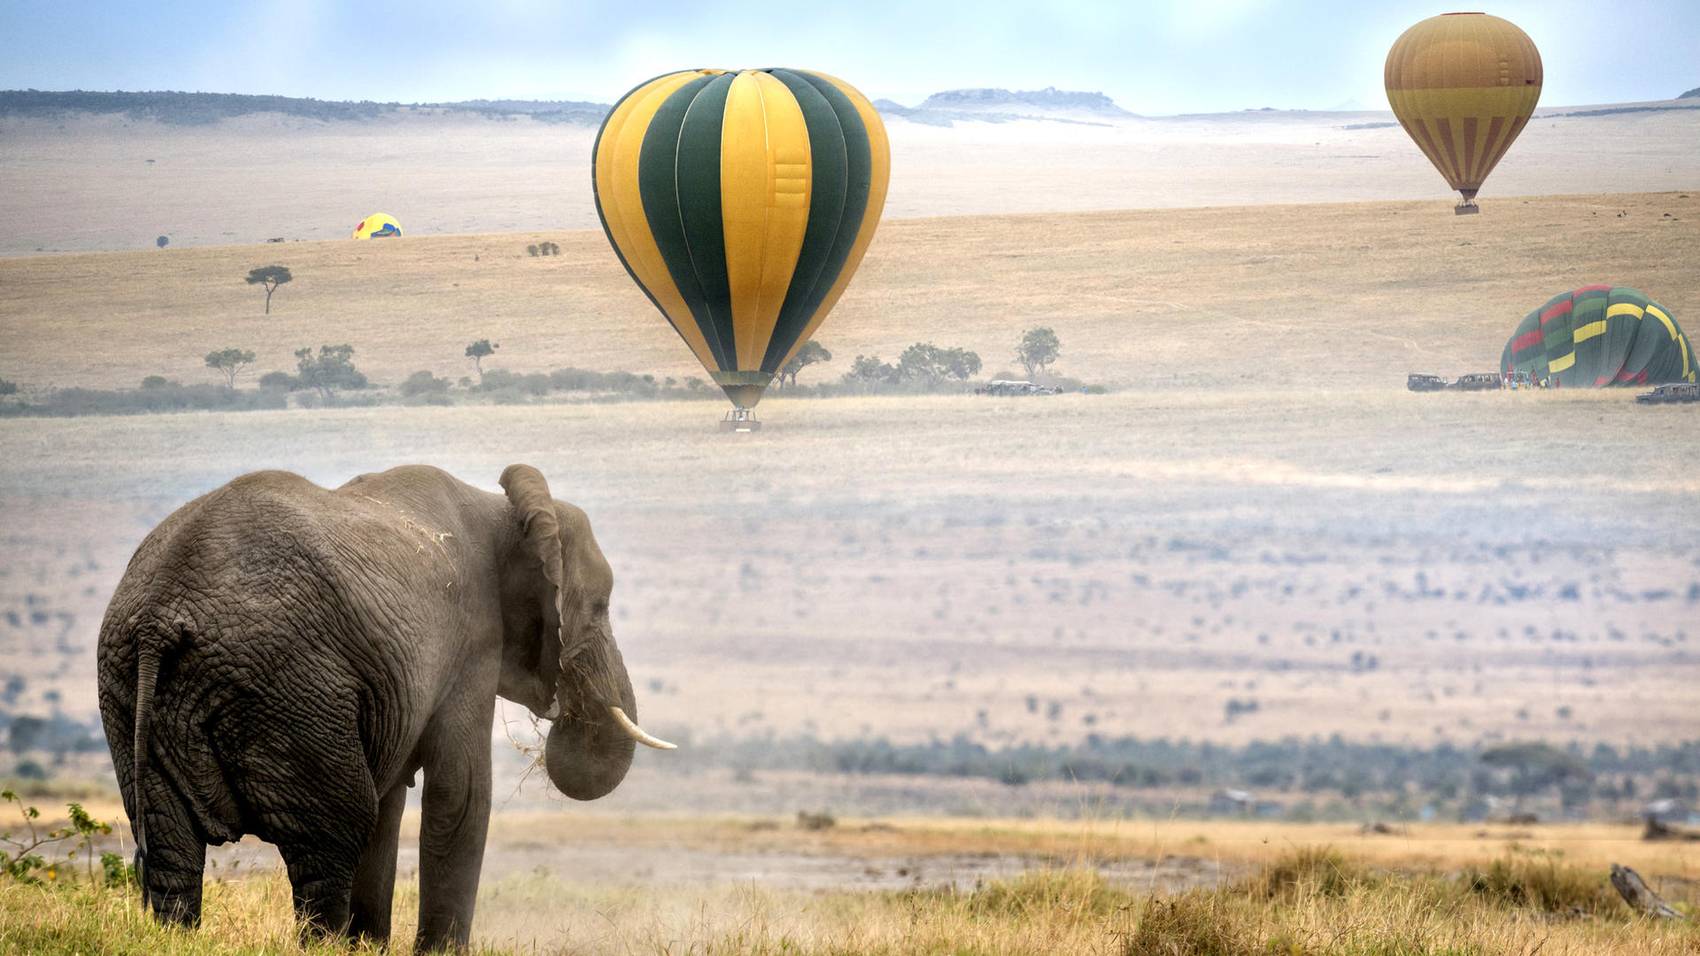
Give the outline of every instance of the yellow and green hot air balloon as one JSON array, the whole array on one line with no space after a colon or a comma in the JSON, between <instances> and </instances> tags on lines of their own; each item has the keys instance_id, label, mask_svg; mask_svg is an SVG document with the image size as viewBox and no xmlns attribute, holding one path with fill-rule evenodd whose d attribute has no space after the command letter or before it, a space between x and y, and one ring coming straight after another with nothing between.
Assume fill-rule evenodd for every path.
<instances>
[{"instance_id":1,"label":"yellow and green hot air balloon","mask_svg":"<svg viewBox=\"0 0 1700 956\"><path fill-rule=\"evenodd\" d=\"M1483 13L1450 13L1423 20L1403 33L1390 50L1385 67L1386 90L1391 107L1402 126L1463 199L1456 210L1460 215L1479 211L1474 199L1483 182L1530 119L1539 99L1543 77L1540 55L1530 38L1512 22Z\"/></svg>"},{"instance_id":2,"label":"yellow and green hot air balloon","mask_svg":"<svg viewBox=\"0 0 1700 956\"><path fill-rule=\"evenodd\" d=\"M844 291L875 233L889 182L889 147L885 130L872 104L852 86L822 73L768 68L748 71L692 70L658 76L625 94L604 121L593 151L593 184L597 207L608 239L630 275L675 329L745 419L779 369L807 342Z\"/></svg>"},{"instance_id":3,"label":"yellow and green hot air balloon","mask_svg":"<svg viewBox=\"0 0 1700 956\"><path fill-rule=\"evenodd\" d=\"M365 218L355 227L352 238L361 240L380 238L399 237L403 234L399 223L392 217L384 213L373 213Z\"/></svg>"}]
</instances>

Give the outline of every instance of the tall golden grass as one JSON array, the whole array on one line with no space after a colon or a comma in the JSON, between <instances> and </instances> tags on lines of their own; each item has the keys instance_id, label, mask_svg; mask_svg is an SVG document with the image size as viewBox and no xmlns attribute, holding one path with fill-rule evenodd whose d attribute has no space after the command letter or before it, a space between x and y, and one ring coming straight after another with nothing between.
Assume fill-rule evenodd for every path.
<instances>
[{"instance_id":1,"label":"tall golden grass","mask_svg":"<svg viewBox=\"0 0 1700 956\"><path fill-rule=\"evenodd\" d=\"M1636 917L1607 889L1601 872L1511 856L1485 871L1393 871L1374 868L1332 849L1306 848L1287 852L1239 881L1175 894L1147 896L1116 886L1086 868L1044 870L963 891L925 888L885 893L804 893L746 887L618 887L574 885L543 875L512 877L484 888L478 917L481 953L1023 954L1112 953L1133 956L1478 956L1537 953L1564 956L1674 956L1700 949L1700 930L1692 920L1657 922ZM204 925L197 932L162 928L140 911L132 891L68 887L0 887L0 951L50 954L110 953L185 956L288 952L350 952L340 944L297 945L284 878L275 874L209 885ZM407 883L397 895L397 942L407 940L417 914L417 888Z\"/></svg>"}]
</instances>

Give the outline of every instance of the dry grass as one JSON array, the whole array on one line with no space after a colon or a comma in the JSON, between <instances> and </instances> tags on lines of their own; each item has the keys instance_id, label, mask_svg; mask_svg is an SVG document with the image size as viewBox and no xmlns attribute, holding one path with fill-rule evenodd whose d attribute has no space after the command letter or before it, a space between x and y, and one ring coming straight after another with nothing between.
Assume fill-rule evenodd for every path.
<instances>
[{"instance_id":1,"label":"dry grass","mask_svg":"<svg viewBox=\"0 0 1700 956\"><path fill-rule=\"evenodd\" d=\"M497 854L503 846L538 842L568 844L597 843L650 848L678 847L712 851L903 858L987 853L1048 859L1060 867L1184 856L1236 867L1265 865L1307 846L1330 846L1365 865L1385 868L1449 870L1490 867L1494 861L1513 856L1552 861L1604 873L1614 861L1642 871L1700 883L1700 848L1677 842L1641 841L1639 825L1602 823L1529 825L1430 823L1398 827L1393 834L1368 833L1352 824L1314 824L1245 820L972 819L944 817L840 818L834 828L809 832L759 816L722 817L505 812L492 818L491 845Z\"/></svg>"},{"instance_id":2,"label":"dry grass","mask_svg":"<svg viewBox=\"0 0 1700 956\"><path fill-rule=\"evenodd\" d=\"M1041 870L969 891L915 889L903 892L806 894L741 887L671 887L646 890L567 883L541 876L508 878L486 887L481 895L478 937L486 952L870 954L901 953L1122 953L1131 956L1485 956L1536 952L1578 956L1659 956L1693 952L1700 941L1694 924L1638 921L1603 888L1603 875L1510 861L1501 865L1505 878L1544 892L1515 894L1487 891L1469 874L1380 871L1332 850L1301 850L1277 859L1243 881L1153 898L1108 883L1090 870ZM0 948L35 953L152 953L194 955L294 951L285 882L275 875L209 885L204 927L196 933L161 930L140 914L130 894L61 888L0 888ZM398 894L396 933L405 940L416 914L416 889L409 883Z\"/></svg>"},{"instance_id":3,"label":"dry grass","mask_svg":"<svg viewBox=\"0 0 1700 956\"><path fill-rule=\"evenodd\" d=\"M818 336L839 358L819 374L838 375L858 352L893 357L917 339L973 348L991 373L1008 364L1023 328L1052 325L1064 343L1063 373L1125 387L1307 388L1398 387L1407 371L1460 372L1493 368L1515 320L1557 292L1598 280L1641 287L1682 317L1700 314L1700 193L1506 199L1479 217L1455 218L1444 203L1369 203L902 220L885 223L852 289ZM356 245L343 241L0 259L0 332L9 341L0 376L27 385L133 386L148 374L215 382L200 360L209 350L236 345L258 352L255 372L292 367L295 348L347 341L374 381L394 383L420 368L456 378L471 373L462 353L468 341L488 336L502 345L491 366L534 371L568 366L701 376L688 351L631 284L598 230L551 234L561 256L529 258L523 249L542 235L445 236ZM278 291L270 317L261 316L262 294L242 281L250 269L275 262L292 268L296 280Z\"/></svg>"}]
</instances>

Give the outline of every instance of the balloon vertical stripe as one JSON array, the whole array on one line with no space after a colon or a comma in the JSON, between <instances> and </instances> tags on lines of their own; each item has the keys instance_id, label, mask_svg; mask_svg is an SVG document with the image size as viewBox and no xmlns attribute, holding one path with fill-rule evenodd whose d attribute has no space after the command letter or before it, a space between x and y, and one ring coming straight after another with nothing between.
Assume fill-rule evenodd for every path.
<instances>
[{"instance_id":1,"label":"balloon vertical stripe","mask_svg":"<svg viewBox=\"0 0 1700 956\"><path fill-rule=\"evenodd\" d=\"M889 180L889 147L879 117L865 97L839 80L805 71L775 69L732 73L708 69L661 76L629 92L606 118L592 155L597 207L606 235L628 271L736 404L752 408L775 374L816 329L842 293L874 235Z\"/></svg>"}]
</instances>

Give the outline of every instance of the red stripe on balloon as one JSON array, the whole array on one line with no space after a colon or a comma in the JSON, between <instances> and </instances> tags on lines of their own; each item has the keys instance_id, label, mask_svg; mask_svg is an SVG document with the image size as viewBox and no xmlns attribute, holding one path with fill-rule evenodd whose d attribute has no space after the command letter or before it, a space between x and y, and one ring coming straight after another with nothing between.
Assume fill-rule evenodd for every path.
<instances>
[{"instance_id":1,"label":"red stripe on balloon","mask_svg":"<svg viewBox=\"0 0 1700 956\"><path fill-rule=\"evenodd\" d=\"M1544 341L1544 334L1542 330L1537 328L1514 339L1512 343L1512 351L1515 353L1540 344Z\"/></svg>"}]
</instances>

